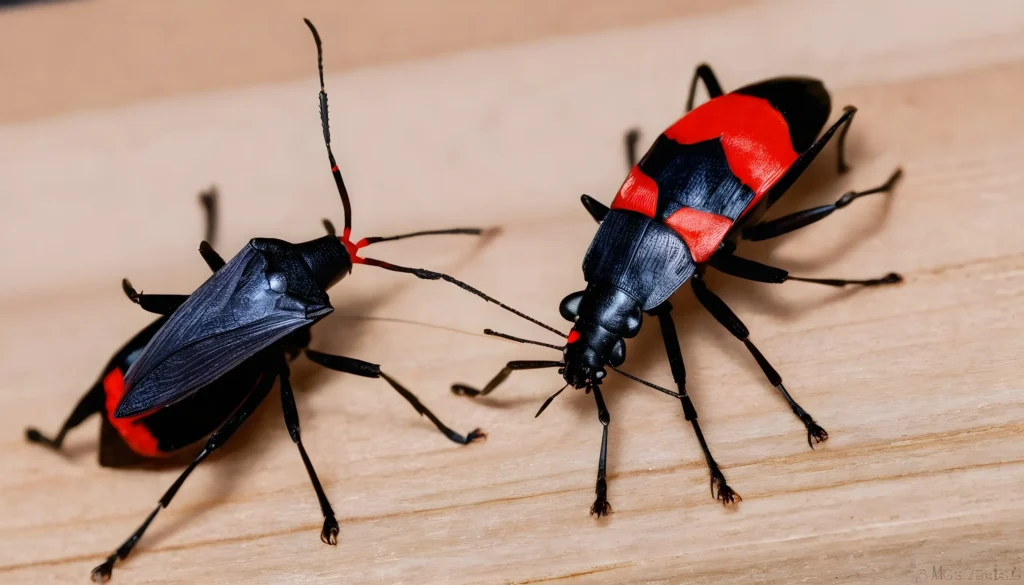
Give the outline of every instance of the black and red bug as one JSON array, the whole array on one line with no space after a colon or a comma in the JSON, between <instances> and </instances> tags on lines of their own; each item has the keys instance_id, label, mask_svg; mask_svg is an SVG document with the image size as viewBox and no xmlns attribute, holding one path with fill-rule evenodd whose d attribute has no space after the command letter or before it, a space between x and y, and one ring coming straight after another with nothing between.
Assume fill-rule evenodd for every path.
<instances>
[{"instance_id":1,"label":"black and red bug","mask_svg":"<svg viewBox=\"0 0 1024 585\"><path fill-rule=\"evenodd\" d=\"M320 85L320 116L329 163L344 209L344 229L340 237L326 219L327 236L296 244L269 238L254 238L234 257L226 263L205 240L199 250L214 274L191 295L139 294L124 280L125 293L144 309L162 316L123 347L105 368L100 380L84 397L53 440L30 428L28 439L59 449L67 432L95 412L104 413L104 446L115 435L136 457L158 457L184 448L208 435L208 440L134 533L91 573L96 582L109 579L116 561L127 557L162 507L166 508L192 471L235 433L279 380L284 420L308 473L324 517L321 539L328 544L336 544L340 526L301 440L298 414L291 384L288 362L301 354L327 368L364 377L383 379L454 443L467 444L485 436L479 428L463 436L446 426L414 395L374 363L310 350L310 328L333 310L326 290L350 273L354 264L379 267L429 280L445 280L488 301L516 312L467 284L440 272L402 266L358 255L362 249L375 243L429 235L483 233L479 228L463 228L421 231L389 237L351 238L351 207L347 190L331 148L326 91L324 87L321 39L311 22L305 21L316 42Z\"/></svg>"},{"instance_id":2,"label":"black and red bug","mask_svg":"<svg viewBox=\"0 0 1024 585\"><path fill-rule=\"evenodd\" d=\"M562 361L512 361L481 390L457 383L451 389L458 394L477 396L490 393L514 370L557 368L567 384L544 403L537 415L567 386L593 392L603 430L593 514L608 514L606 461L609 415L600 388L607 366L616 371L626 358L625 340L639 333L644 313L657 317L685 419L691 422L709 467L712 496L727 504L739 500L713 458L697 422L697 413L685 389L685 370L668 299L688 280L699 302L747 348L768 379L806 427L809 446L827 439L827 432L790 395L777 372L750 340L748 328L704 282L708 266L738 278L771 284L794 280L832 286L893 284L903 280L895 273L869 280L795 278L785 270L736 256L737 240L767 240L814 223L862 196L890 191L902 173L898 168L883 185L863 191L846 193L833 204L808 209L763 222L761 217L792 185L825 146L838 133L838 170L845 173L844 141L856 109L851 106L819 137L831 112L831 98L820 80L801 77L774 78L749 85L725 94L709 66L700 65L693 76L685 115L661 134L638 163L635 156L638 133L633 130L625 136L630 169L610 208L584 194L581 203L600 225L582 264L587 287L562 299L559 314L574 324L563 346L535 342L487 330L488 334L562 350ZM693 104L698 81L703 81L710 99L695 110Z\"/></svg>"}]
</instances>

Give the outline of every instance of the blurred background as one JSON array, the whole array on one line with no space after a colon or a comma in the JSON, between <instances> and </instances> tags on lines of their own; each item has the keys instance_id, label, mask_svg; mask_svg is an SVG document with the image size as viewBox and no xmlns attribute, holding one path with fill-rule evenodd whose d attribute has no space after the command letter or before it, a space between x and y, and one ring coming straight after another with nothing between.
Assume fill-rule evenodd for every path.
<instances>
[{"instance_id":1,"label":"blurred background","mask_svg":"<svg viewBox=\"0 0 1024 585\"><path fill-rule=\"evenodd\" d=\"M898 165L906 174L894 196L862 201L818 226L743 254L809 276L873 277L895 269L908 279L902 287L852 292L710 280L741 317L791 389L833 435L817 452L739 344L682 292L674 300L691 391L714 454L745 502L725 510L708 496L705 463L676 403L610 380L612 517L599 522L587 517L601 433L590 397L566 394L538 421L532 415L558 384L555 375L523 374L492 400L475 404L448 394L451 381L482 383L509 359L547 359L546 352L481 337L484 326L533 337L531 328L445 285L360 269L331 293L337 312L314 330L314 348L381 363L457 429L486 428L487 443L454 449L379 382L295 366L303 436L343 527L336 550L318 543L319 511L273 395L228 448L201 466L114 577L116 583L531 583L548 581L698 583L911 583L956 570L1024 569L1024 501L1016 494L1024 475L1020 300L1024 292L1022 141L1024 130L1024 5L1017 1L571 0L472 1L65 0L0 3L0 371L6 386L0 393L0 583L77 582L137 525L180 470L109 470L96 465L97 420L71 434L66 457L24 443L25 425L54 431L112 353L150 319L119 292L123 276L147 292L189 293L208 275L195 250L203 234L197 192L214 185L220 190L220 252L229 257L256 235L298 241L322 235L321 217L342 218L319 128L315 48L302 18L313 20L322 36L334 148L353 199L355 237L467 225L502 228L499 236L480 242L446 238L382 245L375 256L450 272L545 321L559 323L558 301L584 286L579 264L596 228L578 202L582 192L609 203L626 173L621 136L640 127L644 146L680 115L695 65L710 62L726 90L766 77L800 74L821 78L833 95L833 119L845 103L860 108L847 145L852 172L836 178L831 147L779 208L786 212L834 201L843 191L877 185ZM666 386L672 381L652 322L630 346L629 371Z\"/></svg>"}]
</instances>

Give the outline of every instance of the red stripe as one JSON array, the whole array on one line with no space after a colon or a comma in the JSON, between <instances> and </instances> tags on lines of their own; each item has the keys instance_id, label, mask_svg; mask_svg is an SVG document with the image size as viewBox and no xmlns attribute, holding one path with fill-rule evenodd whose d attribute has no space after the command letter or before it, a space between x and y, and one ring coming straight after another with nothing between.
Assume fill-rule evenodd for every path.
<instances>
[{"instance_id":1,"label":"red stripe","mask_svg":"<svg viewBox=\"0 0 1024 585\"><path fill-rule=\"evenodd\" d=\"M331 170L332 173L338 172L339 171L339 167L336 165L334 165Z\"/></svg>"},{"instance_id":2,"label":"red stripe","mask_svg":"<svg viewBox=\"0 0 1024 585\"><path fill-rule=\"evenodd\" d=\"M798 157L793 148L786 119L765 99L732 93L708 101L678 121L664 133L666 137L682 144L690 144L720 138L731 170L743 183L754 191L755 196L748 208L753 207L761 198L785 173Z\"/></svg>"},{"instance_id":3,"label":"red stripe","mask_svg":"<svg viewBox=\"0 0 1024 585\"><path fill-rule=\"evenodd\" d=\"M642 172L638 166L634 166L631 170L612 203L611 209L621 209L635 211L649 217L654 217L657 208L658 192L658 186L654 180Z\"/></svg>"},{"instance_id":4,"label":"red stripe","mask_svg":"<svg viewBox=\"0 0 1024 585\"><path fill-rule=\"evenodd\" d=\"M114 418L112 415L116 410L124 392L124 382L123 373L116 367L103 378L103 385L105 392L105 399L106 412L108 419L130 448L138 454L147 457L160 457L168 455L159 449L157 440L148 429L139 421L146 414L124 418Z\"/></svg>"},{"instance_id":5,"label":"red stripe","mask_svg":"<svg viewBox=\"0 0 1024 585\"><path fill-rule=\"evenodd\" d=\"M665 224L679 234L686 243L695 262L700 263L705 262L717 249L719 245L733 224L733 220L727 217L698 210L684 207L679 209L665 220Z\"/></svg>"}]
</instances>

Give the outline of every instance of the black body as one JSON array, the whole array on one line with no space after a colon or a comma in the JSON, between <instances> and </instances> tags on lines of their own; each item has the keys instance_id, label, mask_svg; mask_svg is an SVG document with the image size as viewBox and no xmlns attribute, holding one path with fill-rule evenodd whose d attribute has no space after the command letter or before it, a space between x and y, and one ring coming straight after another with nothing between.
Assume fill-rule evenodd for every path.
<instances>
[{"instance_id":1,"label":"black body","mask_svg":"<svg viewBox=\"0 0 1024 585\"><path fill-rule=\"evenodd\" d=\"M247 359L298 329L310 326L333 310L325 290L351 270L351 259L338 237L328 236L296 245L279 240L257 238L250 241L237 255L193 293L170 317L125 374L125 393L115 413L116 418L136 415L179 401L234 369Z\"/></svg>"},{"instance_id":2,"label":"black body","mask_svg":"<svg viewBox=\"0 0 1024 585\"><path fill-rule=\"evenodd\" d=\"M902 280L896 273L869 280L798 278L781 269L736 256L737 241L773 238L814 223L862 196L890 191L901 174L898 168L883 186L843 195L835 204L818 207L762 222L761 217L792 185L835 134L839 135L838 171L845 172L844 138L856 109L851 106L819 137L831 110L831 100L821 81L792 77L767 80L724 94L710 67L701 65L694 74L686 111L691 112L698 81L703 81L712 100L704 111L685 116L658 137L646 155L637 162L636 149L639 133L634 130L625 135L630 174L610 208L585 194L582 205L600 225L582 264L587 288L564 297L559 313L574 326L562 347L486 330L491 335L561 350L562 361L512 361L481 389L455 383L452 392L469 396L487 395L516 370L557 367L567 386L593 392L603 432L593 513L599 517L608 513L606 467L609 415L600 388L608 367L645 385L676 396L698 439L709 468L712 495L727 505L741 499L727 484L704 439L685 385L685 370L668 299L688 280L699 302L747 348L764 373L806 428L809 446L827 439L827 432L790 396L777 372L750 340L746 326L706 284L703 275L709 267L733 276L771 284L794 280L834 286L892 284ZM617 370L627 357L625 341L640 332L644 313L657 317L677 391L671 392ZM538 415L549 405L562 388L542 405Z\"/></svg>"},{"instance_id":3,"label":"black body","mask_svg":"<svg viewBox=\"0 0 1024 585\"><path fill-rule=\"evenodd\" d=\"M285 423L309 476L324 517L321 541L335 545L340 527L303 444L288 362L301 354L327 368L364 377L383 379L451 441L465 445L486 436L479 428L463 436L450 429L412 394L378 365L353 358L308 350L311 326L333 311L326 291L359 264L405 273L427 280L445 280L485 300L513 310L450 275L419 268L411 268L357 255L359 249L380 242L430 235L458 234L481 235L482 229L467 228L421 231L389 237L372 237L351 241L351 208L348 193L331 148L326 93L324 88L321 41L313 24L305 20L316 42L320 83L320 116L329 163L345 212L344 232L339 237L328 220L323 221L330 235L297 244L269 238L254 238L226 264L205 240L199 250L214 274L190 296L139 294L124 280L124 292L144 309L162 316L127 344L109 363L101 379L76 407L54 440L31 428L26 438L59 449L66 432L94 412L106 409L103 437L122 435L136 456L159 456L208 437L202 448L134 533L91 573L94 581L109 580L116 561L127 557L162 507L166 508L192 471L234 434L279 381ZM205 201L209 217L208 238L213 238L213 203Z\"/></svg>"}]
</instances>

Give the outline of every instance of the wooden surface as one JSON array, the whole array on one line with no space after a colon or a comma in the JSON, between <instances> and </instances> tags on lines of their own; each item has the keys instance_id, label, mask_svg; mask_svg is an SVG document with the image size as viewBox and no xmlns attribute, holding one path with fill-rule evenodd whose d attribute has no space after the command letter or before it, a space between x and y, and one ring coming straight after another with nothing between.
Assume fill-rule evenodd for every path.
<instances>
[{"instance_id":1,"label":"wooden surface","mask_svg":"<svg viewBox=\"0 0 1024 585\"><path fill-rule=\"evenodd\" d=\"M583 285L579 262L596 228L577 201L583 191L609 202L624 175L620 133L636 123L649 139L679 115L690 73L700 60L713 63L727 88L775 74L799 73L825 78L836 103L860 107L849 141L850 174L834 177L832 148L779 207L785 211L829 202L848 189L875 185L899 164L907 173L894 196L867 199L781 242L748 245L743 253L807 275L869 277L900 270L906 284L880 290L834 291L803 284L755 285L715 276L709 282L742 317L792 392L832 435L817 451L742 347L682 292L673 299L693 397L709 443L743 503L727 510L712 500L699 448L675 401L614 377L606 385L611 414L609 519L588 518L601 431L592 400L568 391L538 420L532 414L560 382L551 371L518 374L491 399L474 403L448 394L451 381L482 383L509 359L550 358L554 353L483 337L484 326L551 341L545 333L447 286L361 268L331 292L337 312L314 330L314 348L379 362L457 429L486 428L489 440L460 449L442 438L384 383L295 365L304 440L343 526L337 548L319 543L320 514L301 461L282 424L276 392L225 450L200 467L114 576L115 583L910 583L946 574L961 581L1024 568L1024 413L1021 302L1024 297L1024 147L1024 6L1018 2L752 1L674 6L643 27L578 26L590 3L567 3L542 31L518 37L509 30L529 27L500 12L494 42L532 38L527 44L412 42L406 46L368 25L364 64L401 60L343 72L341 28L323 20L335 146L353 196L357 236L453 225L500 226L501 234L482 243L456 238L382 245L374 255L451 272L540 318L558 324L557 301ZM255 2L259 52L290 56L261 78L258 58L231 84L201 84L226 62L214 55L198 60L181 37L161 48L175 73L129 102L88 83L107 64L73 60L45 65L55 87L83 87L85 110L63 99L25 110L35 95L3 78L0 99L0 241L3 281L0 297L0 458L0 583L77 583L138 524L180 470L108 470L96 465L96 419L71 434L65 457L23 442L26 424L55 429L113 351L149 319L119 294L122 275L148 292L190 292L206 275L195 249L202 232L194 193L214 182L222 190L222 253L233 254L253 235L305 239L320 234L320 217L342 217L324 157L316 109L313 48L301 23L302 7L272 11ZM0 11L0 27L65 26L118 3L102 0ZM628 370L667 386L671 381L656 325L650 323L629 346ZM2 64L41 58L0 34ZM439 18L435 35L466 36L464 20ZM134 39L157 34L158 21L147 16ZM97 43L119 20L94 19ZM66 47L64 32L49 37L47 51ZM219 33L232 38L230 18Z\"/></svg>"}]
</instances>

